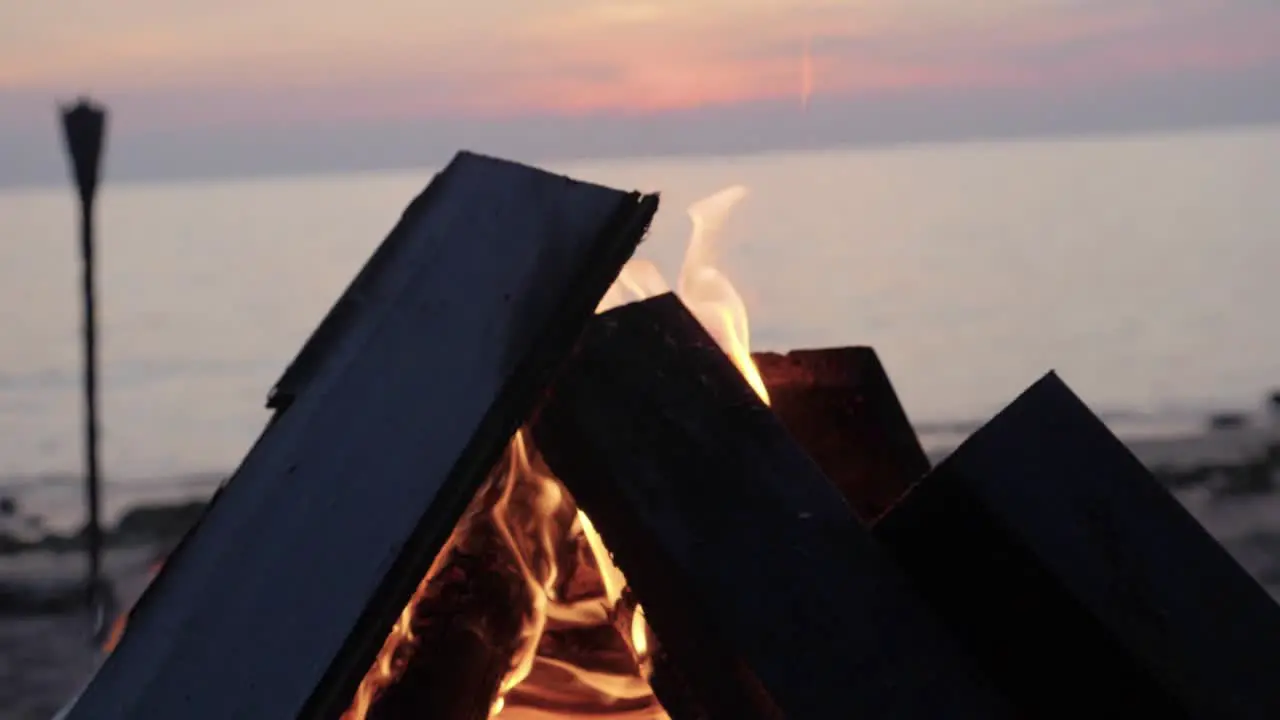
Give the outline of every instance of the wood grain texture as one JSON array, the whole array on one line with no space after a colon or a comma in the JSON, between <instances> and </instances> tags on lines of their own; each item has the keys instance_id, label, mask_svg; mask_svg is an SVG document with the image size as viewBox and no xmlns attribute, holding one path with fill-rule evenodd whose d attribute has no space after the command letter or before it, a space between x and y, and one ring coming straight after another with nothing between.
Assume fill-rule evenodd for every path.
<instances>
[{"instance_id":1,"label":"wood grain texture","mask_svg":"<svg viewBox=\"0 0 1280 720\"><path fill-rule=\"evenodd\" d=\"M612 310L594 319L533 425L535 436L547 462L594 521L642 604L663 649L698 695L698 705L714 718L1004 718L1004 701L977 676L944 629L852 515L837 491L792 439L699 324L672 294Z\"/></svg>"},{"instance_id":2,"label":"wood grain texture","mask_svg":"<svg viewBox=\"0 0 1280 720\"><path fill-rule=\"evenodd\" d=\"M284 407L147 593L123 639L69 715L72 720L332 717L342 711L394 619L515 428L526 419L538 393L639 241L658 200L577 182L516 164L462 153L415 200L386 241L395 260L355 282L338 304L358 310L341 332L330 333Z\"/></svg>"},{"instance_id":3,"label":"wood grain texture","mask_svg":"<svg viewBox=\"0 0 1280 720\"><path fill-rule=\"evenodd\" d=\"M1150 717L1234 720L1280 718L1280 609L1266 593L1150 474L1058 377L1050 373L966 441L874 526L876 535L995 680L1032 718Z\"/></svg>"},{"instance_id":4,"label":"wood grain texture","mask_svg":"<svg viewBox=\"0 0 1280 720\"><path fill-rule=\"evenodd\" d=\"M758 353L752 355L769 393L771 407L793 438L812 457L865 524L875 520L930 470L930 463L873 348L866 347L795 350L786 354Z\"/></svg>"}]
</instances>

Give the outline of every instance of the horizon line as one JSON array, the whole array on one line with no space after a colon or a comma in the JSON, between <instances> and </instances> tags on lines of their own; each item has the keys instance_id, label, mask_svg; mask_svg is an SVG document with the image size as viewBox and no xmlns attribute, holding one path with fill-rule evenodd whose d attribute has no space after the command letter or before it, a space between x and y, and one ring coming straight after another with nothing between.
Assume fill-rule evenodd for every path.
<instances>
[{"instance_id":1,"label":"horizon line","mask_svg":"<svg viewBox=\"0 0 1280 720\"><path fill-rule=\"evenodd\" d=\"M888 150L923 147L975 144L1009 144L1050 141L1128 139L1144 136L1179 136L1280 129L1280 118L1251 120L1227 120L1219 122L1182 122L1175 120L1143 127L1104 127L1075 130L1029 129L1022 131L988 132L977 131L949 136L938 135L886 140L875 139L779 143L774 146L728 150L675 149L651 152L607 151L596 153L552 152L523 155L508 152L490 153L520 162L553 165L599 162L613 163L645 160L746 157L765 157L777 155L809 155L832 151L838 152ZM404 173L420 170L433 171L444 167L452 156L442 155L433 162L413 162L312 169L269 168L238 173L214 170L206 172L136 172L112 179L110 172L110 157L107 153L103 164L102 185L133 187L157 185L252 182L346 177L390 173ZM42 179L29 181L0 179L0 192L44 191L60 189L71 180L69 175L62 180ZM483 147L471 147L465 143L452 152L487 152Z\"/></svg>"}]
</instances>

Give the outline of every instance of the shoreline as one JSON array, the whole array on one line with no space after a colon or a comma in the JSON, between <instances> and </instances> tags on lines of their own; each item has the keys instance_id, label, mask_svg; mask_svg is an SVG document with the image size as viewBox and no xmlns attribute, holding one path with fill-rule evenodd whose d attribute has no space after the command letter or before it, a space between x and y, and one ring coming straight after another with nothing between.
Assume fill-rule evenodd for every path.
<instances>
[{"instance_id":1,"label":"shoreline","mask_svg":"<svg viewBox=\"0 0 1280 720\"><path fill-rule=\"evenodd\" d=\"M1174 489L1201 487L1214 494L1256 493L1280 486L1280 410L1272 414L1220 413L1201 417L1196 424L1183 417L1176 422L1165 419L1141 419L1136 423L1122 418L1109 418L1106 423L1163 485ZM104 489L104 534L107 545L176 540L198 517L203 506L232 472L203 472L178 473L172 477L106 481ZM0 479L0 557L30 550L72 551L83 548L83 479L68 472ZM980 422L927 422L916 425L922 446L935 466L984 423ZM1271 406L1280 408L1280 400L1272 396Z\"/></svg>"},{"instance_id":2,"label":"shoreline","mask_svg":"<svg viewBox=\"0 0 1280 720\"><path fill-rule=\"evenodd\" d=\"M1214 426L1195 432L1119 437L1160 482L1173 491L1194 490L1210 497L1265 494L1280 487L1280 423L1251 424L1237 415L1214 416ZM153 480L128 487L126 502L116 496L116 512L105 513L102 542L105 550L176 544L203 513L210 499L229 475L209 473L183 476L170 483ZM0 613L4 604L3 568L7 560L31 553L74 554L85 551L84 526L79 522L56 524L37 510L33 512L10 487L0 483ZM961 425L954 425L955 431L925 434L921 441L934 466L941 462L969 435ZM62 509L80 516L80 489L77 484L57 488L74 496L77 506ZM34 495L44 490L30 480L15 486ZM118 491L125 482L107 486Z\"/></svg>"},{"instance_id":3,"label":"shoreline","mask_svg":"<svg viewBox=\"0 0 1280 720\"><path fill-rule=\"evenodd\" d=\"M1156 478L1182 499L1193 497L1201 501L1279 497L1271 491L1280 488L1280 423L1225 412L1205 420L1199 431L1117 434ZM27 492L19 496L0 484L0 616L57 614L80 604L83 597L86 538L82 521L59 525L24 502L26 496L48 491L32 478L17 486ZM184 475L171 482L153 481L137 484L114 494L114 512L105 513L103 532L104 556L125 556L144 551L158 559L174 546L200 518L228 474L206 473ZM922 444L936 466L969 435L970 429L956 423L940 433L938 424L922 434ZM65 515L82 518L80 485L63 475L51 498L59 492L74 501L61 508Z\"/></svg>"}]
</instances>

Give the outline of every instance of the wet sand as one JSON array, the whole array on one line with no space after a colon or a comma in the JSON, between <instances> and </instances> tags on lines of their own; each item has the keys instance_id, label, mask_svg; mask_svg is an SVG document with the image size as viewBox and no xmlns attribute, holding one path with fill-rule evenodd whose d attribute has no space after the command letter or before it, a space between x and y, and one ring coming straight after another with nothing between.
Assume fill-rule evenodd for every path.
<instances>
[{"instance_id":1,"label":"wet sand","mask_svg":"<svg viewBox=\"0 0 1280 720\"><path fill-rule=\"evenodd\" d=\"M62 704L78 690L80 684L91 674L96 662L96 652L88 645L89 623L85 616L26 617L0 619L0 704L5 720L49 720Z\"/></svg>"},{"instance_id":2,"label":"wet sand","mask_svg":"<svg viewBox=\"0 0 1280 720\"><path fill-rule=\"evenodd\" d=\"M96 667L100 654L91 637L92 627L87 612L60 614L24 615L0 614L0 716L5 720L49 720L80 688ZM50 590L72 589L82 582L84 563L82 555L40 552L0 558L0 585L34 586ZM156 551L149 548L131 548L111 551L104 560L105 570L114 582L122 607L131 604L143 590L149 578L148 569Z\"/></svg>"}]
</instances>

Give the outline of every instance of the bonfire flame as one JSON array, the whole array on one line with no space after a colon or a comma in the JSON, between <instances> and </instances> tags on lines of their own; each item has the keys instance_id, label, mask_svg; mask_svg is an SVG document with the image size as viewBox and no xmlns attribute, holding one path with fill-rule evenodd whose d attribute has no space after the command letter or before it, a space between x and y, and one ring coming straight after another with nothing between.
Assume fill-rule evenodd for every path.
<instances>
[{"instance_id":1,"label":"bonfire flame","mask_svg":"<svg viewBox=\"0 0 1280 720\"><path fill-rule=\"evenodd\" d=\"M748 316L745 304L730 280L715 264L714 242L731 208L747 194L746 187L733 186L695 204L688 210L693 223L693 231L678 282L677 293L731 359L761 399L768 405L769 397L762 378L751 356Z\"/></svg>"},{"instance_id":2,"label":"bonfire flame","mask_svg":"<svg viewBox=\"0 0 1280 720\"><path fill-rule=\"evenodd\" d=\"M394 625L342 720L365 720L380 694L396 682L415 652L433 652L414 627L423 608L430 609L433 590L447 580L441 574L462 555L502 553L491 572L511 572L516 619L511 637L484 637L490 645L511 657L488 714L500 720L528 720L573 717L615 720L664 720L668 718L649 686L651 638L642 607L630 595L625 575L615 566L601 536L531 445L528 429L518 431ZM690 206L692 232L675 291L767 404L769 397L751 356L746 308L734 286L715 264L715 239L730 209L746 195L746 188L734 185ZM598 307L598 312L667 292L670 287L654 263L638 258L627 264ZM491 626L473 628L479 633L495 634Z\"/></svg>"}]
</instances>

